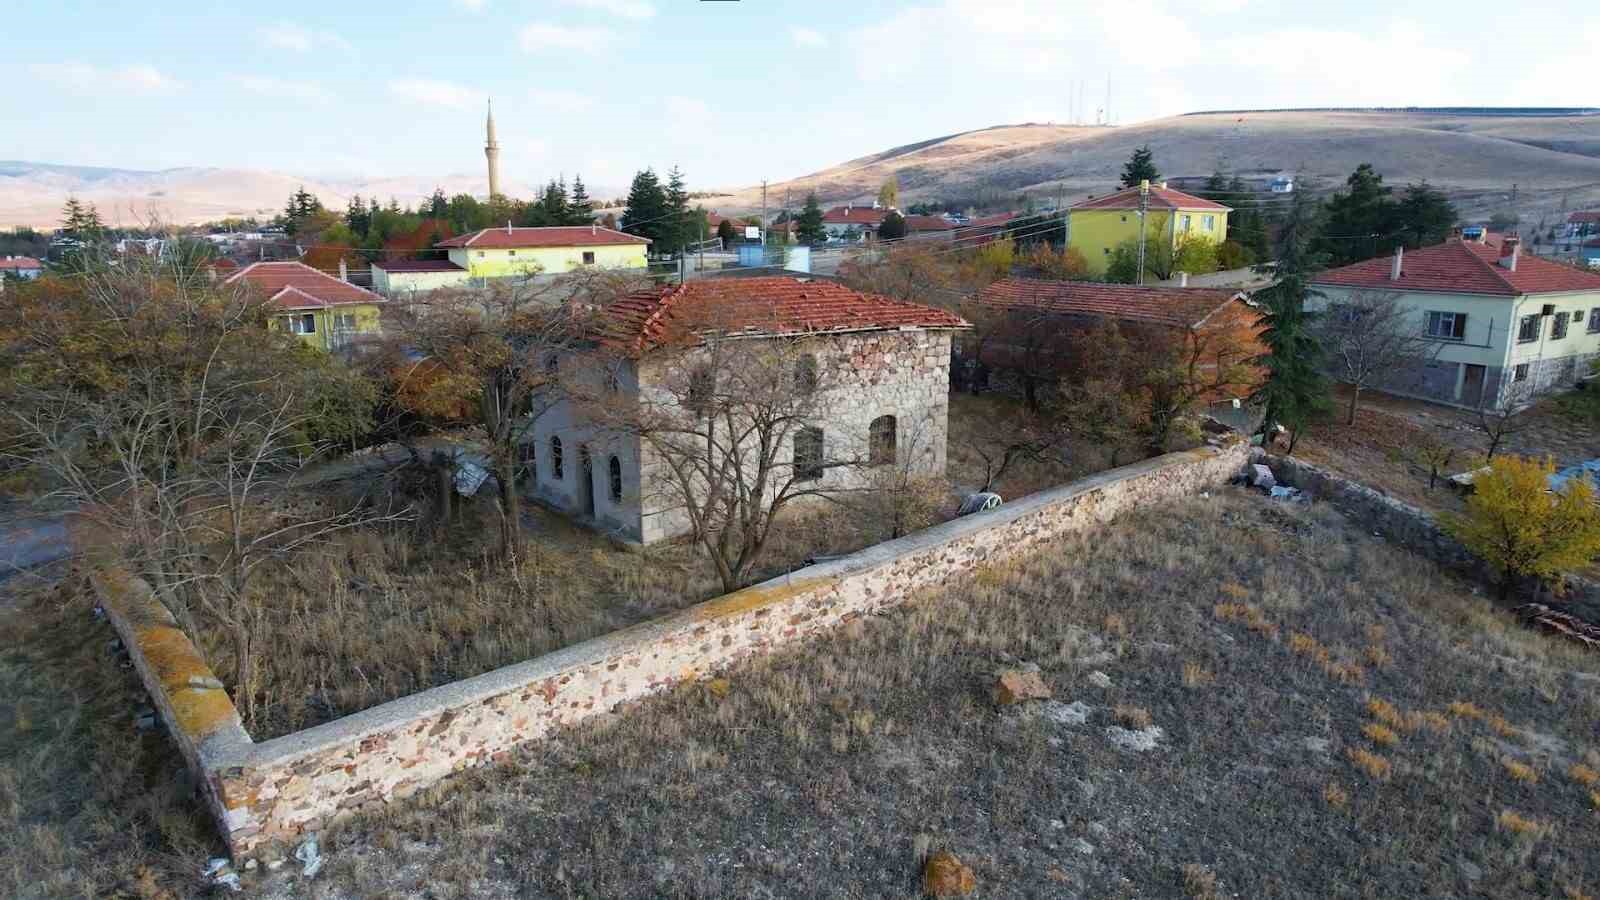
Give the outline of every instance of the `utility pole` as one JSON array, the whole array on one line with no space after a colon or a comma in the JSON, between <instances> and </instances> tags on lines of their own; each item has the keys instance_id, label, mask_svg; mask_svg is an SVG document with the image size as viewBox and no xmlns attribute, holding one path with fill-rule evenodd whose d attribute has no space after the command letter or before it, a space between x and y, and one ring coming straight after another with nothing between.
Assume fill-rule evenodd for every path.
<instances>
[{"instance_id":1,"label":"utility pole","mask_svg":"<svg viewBox=\"0 0 1600 900\"><path fill-rule=\"evenodd\" d=\"M764 248L767 243L768 231L770 226L767 217L767 181L763 178L762 185L762 190L761 239L761 243ZM765 261L763 251L763 264Z\"/></svg>"},{"instance_id":2,"label":"utility pole","mask_svg":"<svg viewBox=\"0 0 1600 900\"><path fill-rule=\"evenodd\" d=\"M1138 213L1139 228L1137 262L1137 271L1136 284L1142 286L1144 282L1145 261L1146 253L1146 217L1150 186L1148 179L1142 179L1140 185L1140 193Z\"/></svg>"}]
</instances>

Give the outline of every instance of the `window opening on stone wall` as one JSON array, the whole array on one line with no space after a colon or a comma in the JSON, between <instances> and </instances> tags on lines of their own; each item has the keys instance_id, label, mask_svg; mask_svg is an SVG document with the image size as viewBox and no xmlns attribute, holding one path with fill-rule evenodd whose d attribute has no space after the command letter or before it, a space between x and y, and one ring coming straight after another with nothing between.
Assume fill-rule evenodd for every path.
<instances>
[{"instance_id":1,"label":"window opening on stone wall","mask_svg":"<svg viewBox=\"0 0 1600 900\"><path fill-rule=\"evenodd\" d=\"M621 462L617 456L612 455L609 460L609 493L613 503L620 503L622 499L623 489Z\"/></svg>"},{"instance_id":2,"label":"window opening on stone wall","mask_svg":"<svg viewBox=\"0 0 1600 900\"><path fill-rule=\"evenodd\" d=\"M687 398L687 405L692 411L703 415L709 408L715 387L715 377L710 367L702 366L697 368L691 373Z\"/></svg>"},{"instance_id":3,"label":"window opening on stone wall","mask_svg":"<svg viewBox=\"0 0 1600 900\"><path fill-rule=\"evenodd\" d=\"M869 427L869 461L871 465L893 465L896 459L896 418L891 415L883 415L873 420Z\"/></svg>"},{"instance_id":4,"label":"window opening on stone wall","mask_svg":"<svg viewBox=\"0 0 1600 900\"><path fill-rule=\"evenodd\" d=\"M550 448L551 468L554 479L559 480L564 479L564 467L562 443L559 436L552 436L550 440Z\"/></svg>"},{"instance_id":5,"label":"window opening on stone wall","mask_svg":"<svg viewBox=\"0 0 1600 900\"><path fill-rule=\"evenodd\" d=\"M796 390L803 395L814 393L818 385L818 363L815 354L804 354L795 363L795 380Z\"/></svg>"},{"instance_id":6,"label":"window opening on stone wall","mask_svg":"<svg viewBox=\"0 0 1600 900\"><path fill-rule=\"evenodd\" d=\"M823 459L824 437L822 429L811 426L804 426L796 434L794 440L794 477L796 481L809 481L821 479L823 473Z\"/></svg>"}]
</instances>

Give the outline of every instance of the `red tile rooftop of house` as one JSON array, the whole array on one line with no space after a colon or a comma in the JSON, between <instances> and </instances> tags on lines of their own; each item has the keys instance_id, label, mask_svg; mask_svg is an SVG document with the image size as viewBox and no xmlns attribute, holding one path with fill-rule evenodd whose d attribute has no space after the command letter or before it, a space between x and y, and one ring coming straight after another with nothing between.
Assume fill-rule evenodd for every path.
<instances>
[{"instance_id":1,"label":"red tile rooftop of house","mask_svg":"<svg viewBox=\"0 0 1600 900\"><path fill-rule=\"evenodd\" d=\"M981 294L983 305L1000 310L1020 310L1063 315L1081 315L1186 327L1196 326L1239 295L1238 290L1187 288L1017 278L1009 278L990 284Z\"/></svg>"},{"instance_id":2,"label":"red tile rooftop of house","mask_svg":"<svg viewBox=\"0 0 1600 900\"><path fill-rule=\"evenodd\" d=\"M1162 210L1227 211L1231 208L1215 202L1156 184L1152 184L1149 191L1148 208ZM1082 201L1071 205L1070 210L1121 209L1139 209L1140 189L1136 186L1103 196Z\"/></svg>"},{"instance_id":3,"label":"red tile rooftop of house","mask_svg":"<svg viewBox=\"0 0 1600 900\"><path fill-rule=\"evenodd\" d=\"M870 206L848 207L841 206L830 209L824 214L823 221L829 224L846 224L878 226L890 211L882 208L874 208Z\"/></svg>"},{"instance_id":4,"label":"red tile rooftop of house","mask_svg":"<svg viewBox=\"0 0 1600 900\"><path fill-rule=\"evenodd\" d=\"M1600 211L1579 211L1569 214L1567 221L1570 223L1600 223Z\"/></svg>"},{"instance_id":5,"label":"red tile rooftop of house","mask_svg":"<svg viewBox=\"0 0 1600 900\"><path fill-rule=\"evenodd\" d=\"M1019 214L1015 212L1008 212L999 214L971 219L964 228L990 227L1001 225L1009 221L1014 218Z\"/></svg>"},{"instance_id":6,"label":"red tile rooftop of house","mask_svg":"<svg viewBox=\"0 0 1600 900\"><path fill-rule=\"evenodd\" d=\"M42 269L42 263L37 259L25 256L6 256L0 258L0 270L19 271L28 271Z\"/></svg>"},{"instance_id":7,"label":"red tile rooftop of house","mask_svg":"<svg viewBox=\"0 0 1600 900\"><path fill-rule=\"evenodd\" d=\"M286 309L309 309L348 304L385 302L381 296L344 281L299 262L292 261L255 262L228 277L224 284L247 283L262 289L273 304Z\"/></svg>"},{"instance_id":8,"label":"red tile rooftop of house","mask_svg":"<svg viewBox=\"0 0 1600 900\"><path fill-rule=\"evenodd\" d=\"M1392 279L1393 256L1385 255L1323 272L1314 279L1314 284L1382 290L1495 295L1500 296L1582 291L1600 291L1600 272L1585 271L1519 251L1514 271L1501 262L1503 237L1492 235L1483 243L1452 238L1440 244L1403 252L1400 279Z\"/></svg>"},{"instance_id":9,"label":"red tile rooftop of house","mask_svg":"<svg viewBox=\"0 0 1600 900\"><path fill-rule=\"evenodd\" d=\"M936 215L909 215L904 218L909 231L939 231L954 230L957 226L948 220Z\"/></svg>"},{"instance_id":10,"label":"red tile rooftop of house","mask_svg":"<svg viewBox=\"0 0 1600 900\"><path fill-rule=\"evenodd\" d=\"M705 279L632 293L606 307L604 328L609 342L635 354L709 333L732 333L784 335L910 328L947 329L968 327L962 318L941 309L858 292L833 282L777 276L739 279Z\"/></svg>"},{"instance_id":11,"label":"red tile rooftop of house","mask_svg":"<svg viewBox=\"0 0 1600 900\"><path fill-rule=\"evenodd\" d=\"M503 227L488 228L439 242L436 246L441 248L503 249L517 248L649 244L648 239L601 226Z\"/></svg>"}]
</instances>

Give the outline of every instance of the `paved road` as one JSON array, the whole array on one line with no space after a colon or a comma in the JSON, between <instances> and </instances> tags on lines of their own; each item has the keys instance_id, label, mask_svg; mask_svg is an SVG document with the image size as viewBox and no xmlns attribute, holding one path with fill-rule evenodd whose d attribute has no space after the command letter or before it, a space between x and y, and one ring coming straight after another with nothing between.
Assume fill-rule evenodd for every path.
<instances>
[{"instance_id":1,"label":"paved road","mask_svg":"<svg viewBox=\"0 0 1600 900\"><path fill-rule=\"evenodd\" d=\"M72 552L65 522L65 514L52 516L23 518L0 522L0 584L19 572L66 558Z\"/></svg>"}]
</instances>

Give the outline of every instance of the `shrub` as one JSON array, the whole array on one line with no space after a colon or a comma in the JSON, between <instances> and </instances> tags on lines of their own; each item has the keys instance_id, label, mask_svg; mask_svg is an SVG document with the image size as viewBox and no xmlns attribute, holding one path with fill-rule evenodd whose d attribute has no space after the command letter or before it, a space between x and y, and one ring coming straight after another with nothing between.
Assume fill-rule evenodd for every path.
<instances>
[{"instance_id":1,"label":"shrub","mask_svg":"<svg viewBox=\"0 0 1600 900\"><path fill-rule=\"evenodd\" d=\"M1250 249L1233 240L1228 240L1219 245L1217 249L1217 264L1219 269L1228 270L1243 268L1255 264L1255 255Z\"/></svg>"},{"instance_id":2,"label":"shrub","mask_svg":"<svg viewBox=\"0 0 1600 900\"><path fill-rule=\"evenodd\" d=\"M1519 576L1547 581L1588 564L1600 551L1600 508L1596 508L1594 488L1586 478L1570 478L1557 493L1548 490L1549 478L1554 472L1554 461L1505 456L1492 459L1490 472L1477 479L1465 514L1446 518L1446 527L1466 546L1502 572L1498 596L1505 602Z\"/></svg>"}]
</instances>

